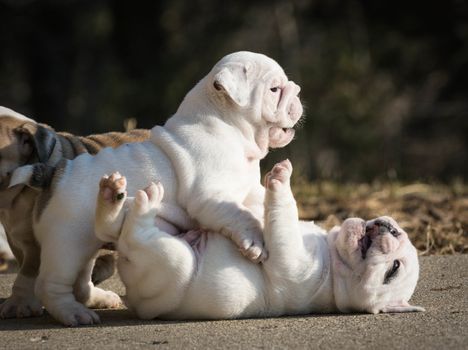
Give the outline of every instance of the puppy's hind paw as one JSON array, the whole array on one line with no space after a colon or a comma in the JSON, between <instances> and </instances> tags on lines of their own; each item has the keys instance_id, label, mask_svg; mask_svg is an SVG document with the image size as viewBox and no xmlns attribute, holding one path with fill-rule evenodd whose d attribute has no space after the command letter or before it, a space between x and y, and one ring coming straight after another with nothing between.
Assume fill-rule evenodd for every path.
<instances>
[{"instance_id":1,"label":"puppy's hind paw","mask_svg":"<svg viewBox=\"0 0 468 350\"><path fill-rule=\"evenodd\" d=\"M126 191L127 182L125 177L123 177L120 173L116 172L110 176L104 175L101 179L99 185L99 195L106 203L113 204L124 201L127 194Z\"/></svg>"},{"instance_id":2,"label":"puppy's hind paw","mask_svg":"<svg viewBox=\"0 0 468 350\"><path fill-rule=\"evenodd\" d=\"M92 300L89 300L85 305L89 307L95 309L113 309L120 308L123 304L121 298L115 293L111 291L106 291L99 288L94 288L92 292L93 296Z\"/></svg>"},{"instance_id":3,"label":"puppy's hind paw","mask_svg":"<svg viewBox=\"0 0 468 350\"><path fill-rule=\"evenodd\" d=\"M163 198L164 194L164 188L160 181L156 183L152 182L148 187L144 189L148 197L149 201L149 203L153 208L157 208L160 204Z\"/></svg>"},{"instance_id":4,"label":"puppy's hind paw","mask_svg":"<svg viewBox=\"0 0 468 350\"><path fill-rule=\"evenodd\" d=\"M136 210L139 215L152 214L159 208L164 195L164 188L160 182L156 183L152 182L149 186L142 190L139 190L136 195L134 205Z\"/></svg>"}]
</instances>

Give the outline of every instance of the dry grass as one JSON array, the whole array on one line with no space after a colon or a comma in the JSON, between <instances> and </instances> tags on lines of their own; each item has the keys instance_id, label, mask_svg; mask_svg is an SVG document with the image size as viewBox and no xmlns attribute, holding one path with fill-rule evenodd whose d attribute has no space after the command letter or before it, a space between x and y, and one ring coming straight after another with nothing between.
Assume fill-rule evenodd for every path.
<instances>
[{"instance_id":1,"label":"dry grass","mask_svg":"<svg viewBox=\"0 0 468 350\"><path fill-rule=\"evenodd\" d=\"M395 218L408 233L410 238L422 255L468 253L468 186L460 182L449 185L430 185L418 183L408 185L396 184L379 184L339 185L334 183L324 182L311 184L296 179L293 184L301 218L315 221L328 229L338 224L346 218L355 216L369 219L382 215L389 215Z\"/></svg>"},{"instance_id":2,"label":"dry grass","mask_svg":"<svg viewBox=\"0 0 468 350\"><path fill-rule=\"evenodd\" d=\"M395 183L389 184L376 183L372 184L343 185L329 182L310 183L294 178L292 183L299 209L301 219L313 220L328 229L339 224L348 217L360 217L368 219L383 215L389 215L395 218L408 233L421 255L468 253L468 185L461 183L455 183L451 185L430 185L418 183L405 185ZM0 271L7 269L9 265L0 259Z\"/></svg>"}]
</instances>

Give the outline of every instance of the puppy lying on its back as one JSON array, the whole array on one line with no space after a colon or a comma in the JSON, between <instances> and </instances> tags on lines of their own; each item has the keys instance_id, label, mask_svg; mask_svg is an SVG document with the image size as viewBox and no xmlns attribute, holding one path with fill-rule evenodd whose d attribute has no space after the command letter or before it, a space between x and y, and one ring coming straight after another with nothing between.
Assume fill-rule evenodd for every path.
<instances>
[{"instance_id":1,"label":"puppy lying on its back","mask_svg":"<svg viewBox=\"0 0 468 350\"><path fill-rule=\"evenodd\" d=\"M81 137L66 133L57 133L47 125L38 123L31 119L4 107L0 107L0 221L5 227L7 236L14 254L20 265L20 269L14 284L11 297L0 306L0 317L26 317L42 313L42 305L34 295L34 285L40 263L40 249L34 236L32 226L33 208L37 216L47 204L47 196L42 196L40 201L36 200L39 196L35 190L19 185L8 188L11 173L19 167L27 164L40 163L52 167L56 166L65 159L72 159L83 153L95 154L105 147L116 147L125 143L145 141L149 138L149 130L133 130L127 133L111 133ZM101 275L106 270L97 270L95 278L102 280L105 276Z\"/></svg>"},{"instance_id":2,"label":"puppy lying on its back","mask_svg":"<svg viewBox=\"0 0 468 350\"><path fill-rule=\"evenodd\" d=\"M138 191L134 199L126 198L126 179L117 173L102 179L97 200L96 226L110 225L113 230L118 223L121 229L117 245L119 254L118 271L126 287L128 305L140 318L193 319L216 319L304 314L314 312L400 312L423 311L421 307L411 306L408 302L416 286L419 270L417 254L407 235L391 217L381 217L367 222L358 218L346 219L341 227L336 227L328 234L312 222L299 222L296 204L289 183L292 167L288 160L276 165L266 177L264 240L270 256L262 265L254 264L243 258L233 243L218 233L200 230L190 231L175 237L154 226L154 218L160 209L163 192L162 184L153 184L144 190Z\"/></svg>"}]
</instances>

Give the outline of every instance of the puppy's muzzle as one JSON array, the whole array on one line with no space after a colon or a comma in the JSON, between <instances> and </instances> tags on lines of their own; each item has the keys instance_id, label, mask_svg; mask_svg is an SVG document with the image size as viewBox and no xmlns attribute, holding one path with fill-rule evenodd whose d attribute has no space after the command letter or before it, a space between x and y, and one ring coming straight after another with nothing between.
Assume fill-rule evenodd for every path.
<instances>
[{"instance_id":1,"label":"puppy's muzzle","mask_svg":"<svg viewBox=\"0 0 468 350\"><path fill-rule=\"evenodd\" d=\"M374 238L378 235L383 235L388 233L392 234L392 236L396 237L400 235L399 231L389 222L385 220L381 219L374 219L376 220L371 220L366 223L366 235L370 235L373 239Z\"/></svg>"},{"instance_id":2,"label":"puppy's muzzle","mask_svg":"<svg viewBox=\"0 0 468 350\"><path fill-rule=\"evenodd\" d=\"M285 127L292 128L297 122L301 117L303 112L303 108L298 95L300 91L300 87L292 81L288 81L288 83L284 86L277 108L276 116L276 120L287 124L282 126Z\"/></svg>"},{"instance_id":3,"label":"puppy's muzzle","mask_svg":"<svg viewBox=\"0 0 468 350\"><path fill-rule=\"evenodd\" d=\"M376 238L381 235L390 234L395 237L399 237L400 233L391 223L385 220L381 219L377 219L373 220L367 221L363 229L365 233L359 241L359 247L361 251L361 255L364 260L367 256L367 252Z\"/></svg>"}]
</instances>

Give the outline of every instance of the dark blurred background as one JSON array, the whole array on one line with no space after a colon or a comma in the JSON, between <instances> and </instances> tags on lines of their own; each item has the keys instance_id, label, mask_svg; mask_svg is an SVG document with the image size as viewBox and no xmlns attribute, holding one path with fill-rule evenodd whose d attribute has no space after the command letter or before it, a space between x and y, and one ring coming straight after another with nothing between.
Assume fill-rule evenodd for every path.
<instances>
[{"instance_id":1,"label":"dark blurred background","mask_svg":"<svg viewBox=\"0 0 468 350\"><path fill-rule=\"evenodd\" d=\"M280 63L290 77L302 86L301 96L306 106L306 121L292 145L269 156L269 162L285 157L292 159L298 172L308 179L328 179L344 181L395 180L452 181L456 179L467 180L468 170L468 2L460 0L432 1L368 1L306 0L288 1L148 0L144 1L104 0L0 0L0 105L7 106L61 130L84 134L123 129L124 121L135 117L139 127L148 128L164 122L176 109L185 94L225 54L239 50L251 50L269 55Z\"/></svg>"}]
</instances>

